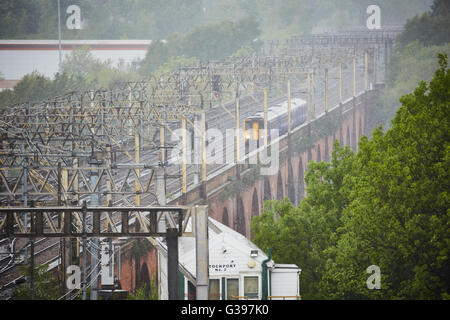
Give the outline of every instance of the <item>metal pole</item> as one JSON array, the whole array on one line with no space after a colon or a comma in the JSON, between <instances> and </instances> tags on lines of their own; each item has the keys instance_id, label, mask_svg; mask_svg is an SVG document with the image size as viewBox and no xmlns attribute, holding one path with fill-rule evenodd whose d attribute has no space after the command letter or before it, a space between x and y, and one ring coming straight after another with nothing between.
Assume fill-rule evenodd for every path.
<instances>
[{"instance_id":1,"label":"metal pole","mask_svg":"<svg viewBox=\"0 0 450 320\"><path fill-rule=\"evenodd\" d=\"M206 187L207 179L206 150L206 116L205 111L202 111L201 118L201 126L202 134L201 132L202 138L202 151L201 149L202 155L202 198L205 199L207 198L207 194Z\"/></svg>"},{"instance_id":2,"label":"metal pole","mask_svg":"<svg viewBox=\"0 0 450 320\"><path fill-rule=\"evenodd\" d=\"M87 210L86 203L84 200L82 211L82 232L83 250L82 261L83 259L82 270L82 300L86 300L86 287L87 281L86 277L87 261L87 241L86 224L86 220Z\"/></svg>"},{"instance_id":3,"label":"metal pole","mask_svg":"<svg viewBox=\"0 0 450 320\"><path fill-rule=\"evenodd\" d=\"M157 187L157 196L158 202L160 206L166 205L166 194L165 171L166 160L165 137L165 128L163 123L160 128L160 165L157 171L156 181Z\"/></svg>"},{"instance_id":4,"label":"metal pole","mask_svg":"<svg viewBox=\"0 0 450 320\"><path fill-rule=\"evenodd\" d=\"M61 76L62 72L62 53L61 36L61 9L60 0L58 0L58 29L59 47L59 73Z\"/></svg>"},{"instance_id":5,"label":"metal pole","mask_svg":"<svg viewBox=\"0 0 450 320\"><path fill-rule=\"evenodd\" d=\"M307 74L307 122L310 123L311 121L311 74L309 71Z\"/></svg>"},{"instance_id":6,"label":"metal pole","mask_svg":"<svg viewBox=\"0 0 450 320\"><path fill-rule=\"evenodd\" d=\"M376 85L377 81L377 60L379 56L375 53L375 50L373 50L372 53L373 55L371 60L373 64L373 75L372 73L373 80L373 84Z\"/></svg>"},{"instance_id":7,"label":"metal pole","mask_svg":"<svg viewBox=\"0 0 450 320\"><path fill-rule=\"evenodd\" d=\"M187 140L186 127L186 120L184 117L181 121L182 125L182 191L183 199L186 199L187 191L187 143L186 138Z\"/></svg>"},{"instance_id":8,"label":"metal pole","mask_svg":"<svg viewBox=\"0 0 450 320\"><path fill-rule=\"evenodd\" d=\"M328 113L328 70L326 67L325 72L325 112Z\"/></svg>"},{"instance_id":9,"label":"metal pole","mask_svg":"<svg viewBox=\"0 0 450 320\"><path fill-rule=\"evenodd\" d=\"M167 250L168 258L167 264L168 264L167 268L168 272L168 282L169 300L178 300L178 230L174 228L168 228L166 237L167 243Z\"/></svg>"},{"instance_id":10,"label":"metal pole","mask_svg":"<svg viewBox=\"0 0 450 320\"><path fill-rule=\"evenodd\" d=\"M73 165L75 178L74 176L73 181L73 189L75 194L73 200L78 207L79 203L79 176L78 172L79 162L78 158L75 157L73 160ZM76 256L79 257L80 255L80 243L79 238L76 238Z\"/></svg>"},{"instance_id":11,"label":"metal pole","mask_svg":"<svg viewBox=\"0 0 450 320\"><path fill-rule=\"evenodd\" d=\"M67 290L66 285L67 274L66 272L67 268L71 263L71 238L62 238L62 255L61 259L62 259L63 287L64 294ZM62 201L66 200L64 195L67 191L69 187L69 173L67 169L60 169L60 175L61 187L59 188L60 194L60 199L61 203L58 205L62 205ZM63 220L62 222L66 231L69 232L71 228L70 213L66 212L63 215Z\"/></svg>"},{"instance_id":12,"label":"metal pole","mask_svg":"<svg viewBox=\"0 0 450 320\"><path fill-rule=\"evenodd\" d=\"M195 228L196 250L196 300L208 300L209 290L209 256L208 233L208 211L207 206L195 206Z\"/></svg>"},{"instance_id":13,"label":"metal pole","mask_svg":"<svg viewBox=\"0 0 450 320\"><path fill-rule=\"evenodd\" d=\"M343 101L343 89L342 72L342 62L340 62L339 65L339 93L340 103L344 102Z\"/></svg>"},{"instance_id":14,"label":"metal pole","mask_svg":"<svg viewBox=\"0 0 450 320\"><path fill-rule=\"evenodd\" d=\"M160 127L160 164L157 170L156 175L156 186L157 200L159 205L162 206L166 205L167 200L166 197L166 182L165 178L166 172L165 168L166 164L166 159L165 136L166 112L166 108L164 105L163 112L163 122ZM166 222L163 214L158 212L157 217L159 222L157 228L161 232L165 232L166 226Z\"/></svg>"},{"instance_id":15,"label":"metal pole","mask_svg":"<svg viewBox=\"0 0 450 320\"><path fill-rule=\"evenodd\" d=\"M369 52L365 51L364 58L364 72L365 86L365 90L368 90L369 87L368 82L368 53Z\"/></svg>"},{"instance_id":16,"label":"metal pole","mask_svg":"<svg viewBox=\"0 0 450 320\"><path fill-rule=\"evenodd\" d=\"M356 97L357 92L356 85L356 58L353 58L353 97Z\"/></svg>"},{"instance_id":17,"label":"metal pole","mask_svg":"<svg viewBox=\"0 0 450 320\"><path fill-rule=\"evenodd\" d=\"M24 206L25 207L29 206L28 205L28 160L26 156L22 156L22 171L23 169L22 183L23 195L22 195ZM28 249L26 249L24 259L25 264L28 264ZM28 226L28 215L26 214L24 218L24 223L26 229ZM23 155L25 152L25 147L23 143L21 146L21 151Z\"/></svg>"},{"instance_id":18,"label":"metal pole","mask_svg":"<svg viewBox=\"0 0 450 320\"><path fill-rule=\"evenodd\" d=\"M64 238L59 238L60 244L60 255L61 263L59 267L61 272L62 277L62 281L61 290L63 294L65 293L66 285L66 274L65 247L65 242ZM57 169L57 206L61 207L62 205L61 189L62 177L62 173L61 162L58 162ZM60 215L59 214L57 218L58 220L58 228L61 228L61 225L64 221Z\"/></svg>"},{"instance_id":19,"label":"metal pole","mask_svg":"<svg viewBox=\"0 0 450 320\"><path fill-rule=\"evenodd\" d=\"M30 238L30 299L33 300L34 300L34 239L32 238Z\"/></svg>"},{"instance_id":20,"label":"metal pole","mask_svg":"<svg viewBox=\"0 0 450 320\"><path fill-rule=\"evenodd\" d=\"M136 164L140 164L140 136L139 134L135 134L135 162ZM140 193L141 191L139 182L137 178L135 180L135 190L136 194L135 199L135 204L136 206L140 206L141 202L141 198ZM135 172L137 177L140 177L140 170L138 167Z\"/></svg>"},{"instance_id":21,"label":"metal pole","mask_svg":"<svg viewBox=\"0 0 450 320\"><path fill-rule=\"evenodd\" d=\"M315 101L315 96L316 90L314 82L315 70L313 69L310 75L311 79L311 97L312 95L311 101ZM311 103L311 113L312 119L316 117L316 112L315 103Z\"/></svg>"},{"instance_id":22,"label":"metal pole","mask_svg":"<svg viewBox=\"0 0 450 320\"><path fill-rule=\"evenodd\" d=\"M268 126L268 98L267 89L264 89L264 146L267 147L268 141L268 136L267 138L268 132L267 128Z\"/></svg>"},{"instance_id":23,"label":"metal pole","mask_svg":"<svg viewBox=\"0 0 450 320\"><path fill-rule=\"evenodd\" d=\"M385 66L384 75L384 80L385 84L387 82L388 66L388 40L386 40L384 44L384 68Z\"/></svg>"},{"instance_id":24,"label":"metal pole","mask_svg":"<svg viewBox=\"0 0 450 320\"><path fill-rule=\"evenodd\" d=\"M239 98L236 98L235 109L235 119L236 135L235 140L236 138L236 164L238 164L240 160L240 102Z\"/></svg>"},{"instance_id":25,"label":"metal pole","mask_svg":"<svg viewBox=\"0 0 450 320\"><path fill-rule=\"evenodd\" d=\"M118 251L117 256L118 254L117 260L118 260L117 264L118 270L118 277L117 277L120 284L121 276L121 248L122 247L118 246Z\"/></svg>"},{"instance_id":26,"label":"metal pole","mask_svg":"<svg viewBox=\"0 0 450 320\"><path fill-rule=\"evenodd\" d=\"M98 266L97 266L99 259L99 238L92 238L91 241L91 289L90 300L97 300L98 296ZM90 182L92 191L95 191L95 186L97 185L99 177L97 170L91 172ZM100 203L98 194L93 193L91 196L90 203L92 207L99 206ZM94 230L95 221L94 214L92 211L91 216L91 221ZM98 159L92 159L91 164L98 164ZM98 191L101 188L97 187Z\"/></svg>"},{"instance_id":27,"label":"metal pole","mask_svg":"<svg viewBox=\"0 0 450 320\"><path fill-rule=\"evenodd\" d=\"M287 87L288 105L288 133L290 136L291 132L291 84L289 79L287 83Z\"/></svg>"},{"instance_id":28,"label":"metal pole","mask_svg":"<svg viewBox=\"0 0 450 320\"><path fill-rule=\"evenodd\" d=\"M106 206L108 206L108 207L113 205L113 201L111 191L112 193L112 184L111 177L107 174L106 181L106 188L107 192L106 199ZM106 167L111 171L112 161L111 145L106 145ZM108 224L108 230L110 230L109 228L110 226L108 222Z\"/></svg>"}]
</instances>

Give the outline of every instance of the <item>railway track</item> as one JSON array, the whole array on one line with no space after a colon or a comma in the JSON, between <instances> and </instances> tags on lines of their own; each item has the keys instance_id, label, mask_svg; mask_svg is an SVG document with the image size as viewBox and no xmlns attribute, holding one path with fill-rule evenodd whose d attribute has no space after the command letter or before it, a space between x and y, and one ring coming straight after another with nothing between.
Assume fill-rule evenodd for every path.
<instances>
[{"instance_id":1,"label":"railway track","mask_svg":"<svg viewBox=\"0 0 450 320\"><path fill-rule=\"evenodd\" d=\"M17 254L7 253L8 249L2 259L0 256L0 292L10 289L23 279L18 270L14 258L18 258ZM34 257L36 265L58 261L60 252L60 240L52 238L40 238L35 240L35 249ZM206 111L206 119L209 128L216 128L223 132L227 129L235 128L235 120L220 107L216 107ZM242 124L245 118L263 109L262 94L254 97L244 97L240 103L240 119ZM312 93L312 105L314 114L319 114L324 111L323 95L324 86L319 77ZM20 239L2 239L0 243L0 247L4 248L13 244L13 252L22 252L28 240ZM158 164L159 149L147 149L142 151L141 163ZM329 81L329 105L333 106L339 104L338 81ZM167 194L175 194L181 190L181 178L168 180L166 184ZM134 201L134 195L130 195L113 202L113 206L132 205ZM156 204L156 197L145 193L141 198L141 202L146 205ZM166 168L166 174L170 176L178 176L181 171L180 166L171 166ZM188 170L187 182L189 187L194 186L196 170ZM306 92L301 89L297 90L294 89L292 93L293 97L299 97L306 100ZM208 174L214 173L227 165L208 165ZM351 83L352 71L347 69L343 73L344 83ZM360 72L357 82L357 92L361 91L364 78ZM230 112L234 114L234 101L224 105ZM115 162L122 163L130 162L129 158L122 156ZM90 202L90 196L83 194L80 198L80 203L84 201ZM271 100L272 105L282 102L286 98L283 97ZM349 97L349 87L344 85L344 100ZM123 141L123 148L132 148L133 142ZM116 177L116 183L122 182L125 178L125 174ZM120 223L120 215L112 216L114 223ZM101 220L103 231L106 227L105 216ZM149 174L149 171L142 170L142 175ZM105 200L101 195L100 203ZM52 217L56 223L57 216ZM155 145L159 142L156 138Z\"/></svg>"}]
</instances>

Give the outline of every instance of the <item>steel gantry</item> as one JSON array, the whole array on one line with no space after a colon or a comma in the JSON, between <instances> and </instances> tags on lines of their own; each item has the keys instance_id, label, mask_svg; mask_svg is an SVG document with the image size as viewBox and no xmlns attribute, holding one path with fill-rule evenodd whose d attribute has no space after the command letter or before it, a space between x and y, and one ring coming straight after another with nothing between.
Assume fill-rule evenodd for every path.
<instances>
[{"instance_id":1,"label":"steel gantry","mask_svg":"<svg viewBox=\"0 0 450 320\"><path fill-rule=\"evenodd\" d=\"M167 151L174 147L167 138L167 133L180 128L200 131L201 147L199 151L201 160L202 197L206 200L207 169L205 152L206 146L206 112L213 108L226 112L234 119L234 124L237 134L241 126L241 100L247 97L263 107L267 118L268 103L271 98L284 95L287 87L289 102L292 92L307 92L308 124L317 112L311 102L315 87L323 81L325 94L325 113L328 108L328 91L330 75L335 72L339 79L340 103L343 99L343 69L353 69L353 76L357 71L357 62L364 67L366 88L373 79L376 68L375 53L380 44L361 40L357 46L347 44L340 47L323 47L319 49L307 47L277 48L268 54L232 58L222 61L213 61L194 67L180 68L174 72L154 75L149 80L115 85L112 89L70 93L48 100L0 108L0 207L0 237L46 237L79 238L87 235L95 237L141 236L151 238L159 235L158 222L165 221L182 236L188 235L185 228L191 211L186 207L167 207L168 179L181 179L182 204L187 205L187 185L188 175L186 134L182 136L181 174L170 173ZM91 226L83 233L83 218L88 215ZM224 105L229 101L235 108L234 114ZM235 162L240 160L240 148L237 143ZM352 84L356 92L356 76ZM165 208L147 207L155 204Z\"/></svg>"}]
</instances>

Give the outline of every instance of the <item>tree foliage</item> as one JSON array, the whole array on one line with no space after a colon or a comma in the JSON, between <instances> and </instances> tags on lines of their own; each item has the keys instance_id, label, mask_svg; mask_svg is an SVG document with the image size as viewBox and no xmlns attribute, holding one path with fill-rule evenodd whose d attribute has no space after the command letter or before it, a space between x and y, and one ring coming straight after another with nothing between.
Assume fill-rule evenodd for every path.
<instances>
[{"instance_id":1,"label":"tree foliage","mask_svg":"<svg viewBox=\"0 0 450 320\"><path fill-rule=\"evenodd\" d=\"M158 300L158 290L155 277L154 278L153 276L150 284L150 288L148 288L146 283L143 283L140 288L136 289L136 291L135 295L132 294L128 294L127 299L128 300Z\"/></svg>"},{"instance_id":2,"label":"tree foliage","mask_svg":"<svg viewBox=\"0 0 450 320\"><path fill-rule=\"evenodd\" d=\"M0 107L4 107L16 104L28 102L36 102L43 101L49 98L61 95L70 91L76 90L82 87L83 79L79 78L78 79L65 74L56 74L54 81L36 72L34 72L23 77L20 82L16 85L13 91L7 90L0 92Z\"/></svg>"},{"instance_id":3,"label":"tree foliage","mask_svg":"<svg viewBox=\"0 0 450 320\"><path fill-rule=\"evenodd\" d=\"M355 155L336 144L331 163L310 163L306 178L307 186L307 196L296 209L287 201L266 203L265 213L251 222L255 242L264 249L273 248L275 261L282 263L297 263L302 269L302 295L308 298L353 299L444 299L450 296L450 236L448 232L450 228L449 192L450 188L450 136L450 73L448 69L446 56L440 54L438 69L429 84L423 81L413 92L400 98L402 105L392 122L392 127L385 134L380 127L374 131L371 141L363 136L359 145L359 152ZM373 264L381 268L381 290L369 290L365 284L369 276L365 270Z\"/></svg>"},{"instance_id":4,"label":"tree foliage","mask_svg":"<svg viewBox=\"0 0 450 320\"><path fill-rule=\"evenodd\" d=\"M448 31L450 28L450 6L447 0L435 0L431 8L431 11L425 13L421 16L417 16L407 21L404 32L398 37L398 46L402 48L414 41L418 41L425 46L438 45L450 42L450 35Z\"/></svg>"},{"instance_id":5,"label":"tree foliage","mask_svg":"<svg viewBox=\"0 0 450 320\"><path fill-rule=\"evenodd\" d=\"M134 66L128 66L122 63L116 66L112 65L111 61L102 62L94 58L87 48L80 48L72 51L63 62L63 74L56 73L53 80L41 74L34 72L23 77L13 90L7 90L0 92L0 107L4 107L27 102L38 102L53 98L71 92L89 90L93 88L100 89L100 88L109 89L115 85L129 81L137 80L140 78Z\"/></svg>"},{"instance_id":6,"label":"tree foliage","mask_svg":"<svg viewBox=\"0 0 450 320\"><path fill-rule=\"evenodd\" d=\"M421 80L430 81L433 76L434 72L438 66L436 56L440 53L450 54L449 33L448 34L450 18L449 6L447 0L435 0L430 11L421 16L417 16L409 21L405 26L405 30L398 36L394 54L390 59L388 77L386 80L386 93L382 102L383 105L377 111L376 117L382 120L380 122L385 127L389 127L391 121L399 107L399 98L413 90Z\"/></svg>"},{"instance_id":7,"label":"tree foliage","mask_svg":"<svg viewBox=\"0 0 450 320\"><path fill-rule=\"evenodd\" d=\"M342 211L347 202L347 192L344 180L348 179L352 173L353 163L353 152L347 147L341 147L337 141L332 156L331 163L310 163L305 179L307 186L307 196L300 204L298 208L294 207L287 198L280 202L274 201L269 201L265 203L263 215L252 220L252 231L254 235L254 242L264 250L272 248L274 260L278 263L295 263L302 268L301 285L303 297L316 299L326 297L319 289L318 284L323 275L326 259L325 251L333 243L336 232L342 224L341 219Z\"/></svg>"},{"instance_id":8,"label":"tree foliage","mask_svg":"<svg viewBox=\"0 0 450 320\"><path fill-rule=\"evenodd\" d=\"M43 264L43 265L36 267L34 271L34 300L55 300L59 298L60 294L57 277L52 273L48 271L49 264ZM14 300L30 300L31 298L30 284L28 283L21 284L15 287L12 298ZM21 266L20 269L21 274L26 277L29 278L31 274L31 270L30 265L25 266Z\"/></svg>"},{"instance_id":9,"label":"tree foliage","mask_svg":"<svg viewBox=\"0 0 450 320\"><path fill-rule=\"evenodd\" d=\"M252 41L258 37L260 32L257 24L252 18L244 18L236 22L224 21L212 23L196 27L191 30L185 35L173 34L165 41L154 41L150 46L145 59L141 63L140 73L146 75L150 74L172 58L183 56L187 58L195 58L200 61L219 60L230 56L244 46L258 48L259 42Z\"/></svg>"},{"instance_id":10,"label":"tree foliage","mask_svg":"<svg viewBox=\"0 0 450 320\"><path fill-rule=\"evenodd\" d=\"M372 297L372 292L361 292L361 281L366 275L359 277L360 281L348 282L348 270L362 270L373 263L381 267L383 288L376 296L384 298L437 299L443 298L449 293L450 285L449 261L450 241L448 232L450 225L449 196L449 129L450 74L447 67L446 57L440 56L440 68L429 85L422 81L414 92L401 98L402 105L393 121L392 129L384 134L379 130L375 131L372 142L364 138L360 145L361 151L357 154L358 178L352 186L351 203L343 212L345 231L334 250L329 264L328 281L334 284L338 297L349 297L354 291L367 298Z\"/></svg>"},{"instance_id":11,"label":"tree foliage","mask_svg":"<svg viewBox=\"0 0 450 320\"><path fill-rule=\"evenodd\" d=\"M172 33L186 34L195 27L222 21L236 22L244 18L253 18L262 28L262 38L267 39L308 33L314 30L360 26L364 26L367 18L366 8L374 2L369 0L322 0L318 1L302 0L189 0L61 0L63 29L63 39L167 39ZM0 39L21 39L25 38L42 39L57 39L57 8L56 1L40 0L2 0L0 4ZM382 13L383 25L401 25L409 18L428 9L432 2L431 0L378 0ZM80 5L83 30L69 30L63 27L68 16L65 11L68 5Z\"/></svg>"}]
</instances>

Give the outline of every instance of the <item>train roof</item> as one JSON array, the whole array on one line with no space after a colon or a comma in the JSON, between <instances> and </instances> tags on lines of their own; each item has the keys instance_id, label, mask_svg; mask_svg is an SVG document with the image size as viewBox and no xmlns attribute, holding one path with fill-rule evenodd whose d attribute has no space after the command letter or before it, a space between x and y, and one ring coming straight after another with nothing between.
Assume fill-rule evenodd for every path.
<instances>
[{"instance_id":1,"label":"train roof","mask_svg":"<svg viewBox=\"0 0 450 320\"><path fill-rule=\"evenodd\" d=\"M281 103L274 106L270 108L268 108L268 121L270 121L285 113L287 113L287 101L285 101ZM291 110L293 110L302 106L306 104L305 100L298 98L296 98L291 100ZM264 118L264 112L259 112L254 115L247 118L251 119L257 119Z\"/></svg>"}]
</instances>

